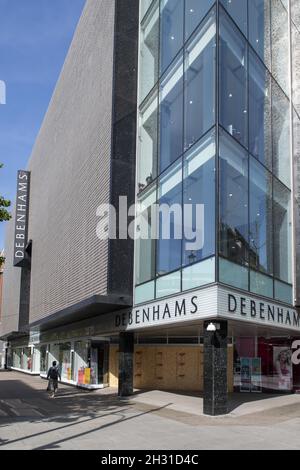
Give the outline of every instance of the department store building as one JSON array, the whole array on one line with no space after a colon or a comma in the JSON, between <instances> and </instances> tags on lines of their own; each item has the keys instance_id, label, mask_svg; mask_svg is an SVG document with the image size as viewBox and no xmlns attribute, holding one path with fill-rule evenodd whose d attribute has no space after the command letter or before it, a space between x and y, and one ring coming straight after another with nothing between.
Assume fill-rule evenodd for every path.
<instances>
[{"instance_id":1,"label":"department store building","mask_svg":"<svg viewBox=\"0 0 300 470\"><path fill-rule=\"evenodd\" d=\"M292 362L294 341L300 338L300 219L299 215L300 165L300 3L296 0L87 0L68 54L26 170L19 172L15 210L7 229L0 336L6 343L6 363L8 368L44 377L53 359L60 364L63 382L88 388L117 387L121 396L130 395L134 389L152 389L203 393L205 414L226 414L229 393L234 391L252 393L292 393L300 389L300 366ZM120 219L120 196L127 196L128 206L137 203L136 234L150 232L157 223L158 237L99 239L96 234L101 204L113 204ZM170 216L170 238L163 237L162 212L154 221L151 209L154 204L182 207L182 217ZM196 206L204 207L201 248L191 249L191 240L184 235L192 231L197 237ZM185 210L189 205L195 212L186 228ZM109 234L112 221L108 213L103 227ZM183 230L182 238L174 236L179 224Z\"/></svg>"}]
</instances>

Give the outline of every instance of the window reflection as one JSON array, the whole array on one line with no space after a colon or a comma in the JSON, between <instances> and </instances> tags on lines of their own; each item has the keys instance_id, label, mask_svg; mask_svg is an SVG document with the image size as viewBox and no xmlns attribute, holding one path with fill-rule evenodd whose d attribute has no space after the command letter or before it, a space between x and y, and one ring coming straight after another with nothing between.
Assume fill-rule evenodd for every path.
<instances>
[{"instance_id":1,"label":"window reflection","mask_svg":"<svg viewBox=\"0 0 300 470\"><path fill-rule=\"evenodd\" d=\"M159 48L159 1L157 0L145 18L141 25L140 50L139 66L140 70L139 74L140 82L140 103L144 99L157 82L158 78Z\"/></svg>"},{"instance_id":2,"label":"window reflection","mask_svg":"<svg viewBox=\"0 0 300 470\"><path fill-rule=\"evenodd\" d=\"M221 0L221 2L231 16L237 24L245 36L247 36L247 4L248 0Z\"/></svg>"},{"instance_id":3,"label":"window reflection","mask_svg":"<svg viewBox=\"0 0 300 470\"><path fill-rule=\"evenodd\" d=\"M300 31L300 5L299 0L291 0L291 15L293 20L295 24L298 28Z\"/></svg>"},{"instance_id":4,"label":"window reflection","mask_svg":"<svg viewBox=\"0 0 300 470\"><path fill-rule=\"evenodd\" d=\"M300 113L300 50L299 46L300 42L300 28L299 30L292 24L292 81L293 103L299 115Z\"/></svg>"},{"instance_id":5,"label":"window reflection","mask_svg":"<svg viewBox=\"0 0 300 470\"><path fill-rule=\"evenodd\" d=\"M142 18L143 18L145 14L148 10L153 0L140 0L141 17Z\"/></svg>"},{"instance_id":6,"label":"window reflection","mask_svg":"<svg viewBox=\"0 0 300 470\"><path fill-rule=\"evenodd\" d=\"M185 63L185 133L184 144L185 150L194 144L207 130L211 128L215 121L215 55L216 26L215 11L209 17L207 21L194 35L186 48Z\"/></svg>"},{"instance_id":7,"label":"window reflection","mask_svg":"<svg viewBox=\"0 0 300 470\"><path fill-rule=\"evenodd\" d=\"M270 67L271 60L270 41L270 0L250 0L249 3L249 41L255 50L267 66Z\"/></svg>"},{"instance_id":8,"label":"window reflection","mask_svg":"<svg viewBox=\"0 0 300 470\"><path fill-rule=\"evenodd\" d=\"M138 186L137 191L140 192L149 184L153 181L157 174L157 165L158 135L157 137L158 129L158 93L156 89L149 98L143 105L140 110L139 125L138 160Z\"/></svg>"},{"instance_id":9,"label":"window reflection","mask_svg":"<svg viewBox=\"0 0 300 470\"><path fill-rule=\"evenodd\" d=\"M148 188L138 200L137 227L136 225L137 238L135 246L136 247L135 254L135 258L136 284L140 284L152 279L155 277L155 238L152 234L156 233L155 220L152 220L152 213L151 209L156 200L156 185L155 185Z\"/></svg>"},{"instance_id":10,"label":"window reflection","mask_svg":"<svg viewBox=\"0 0 300 470\"><path fill-rule=\"evenodd\" d=\"M222 133L220 137L220 254L231 260L241 264L248 264L249 253L248 232L248 155L232 138Z\"/></svg>"},{"instance_id":11,"label":"window reflection","mask_svg":"<svg viewBox=\"0 0 300 470\"><path fill-rule=\"evenodd\" d=\"M160 22L161 20L160 58L160 70L162 74L170 64L183 45L183 33L184 3L182 0L161 0L161 17Z\"/></svg>"},{"instance_id":12,"label":"window reflection","mask_svg":"<svg viewBox=\"0 0 300 470\"><path fill-rule=\"evenodd\" d=\"M281 184L281 183L274 179L274 251L276 255L274 258L274 276L286 282L291 283L291 271L292 273L291 264L291 192Z\"/></svg>"},{"instance_id":13,"label":"window reflection","mask_svg":"<svg viewBox=\"0 0 300 470\"><path fill-rule=\"evenodd\" d=\"M188 38L199 24L214 3L215 0L185 0L185 35L186 39Z\"/></svg>"},{"instance_id":14,"label":"window reflection","mask_svg":"<svg viewBox=\"0 0 300 470\"><path fill-rule=\"evenodd\" d=\"M289 94L289 35L288 14L281 1L282 0L271 0L271 31L272 53L272 74L287 95Z\"/></svg>"},{"instance_id":15,"label":"window reflection","mask_svg":"<svg viewBox=\"0 0 300 470\"><path fill-rule=\"evenodd\" d=\"M176 237L178 234L182 233L182 214L180 210L170 211L170 216L169 221L163 218L162 214L163 206L168 210L173 204L182 206L182 165L181 161L174 165L162 175L159 181L158 196L160 210L159 219L159 239L157 245L157 274L162 275L175 270L181 266L181 250L182 240ZM164 236L166 228L170 230L168 239ZM162 223L164 219L164 224Z\"/></svg>"},{"instance_id":16,"label":"window reflection","mask_svg":"<svg viewBox=\"0 0 300 470\"><path fill-rule=\"evenodd\" d=\"M251 267L269 274L273 274L273 243L272 204L272 178L271 174L252 158L250 158L250 222L249 226L250 234L250 263Z\"/></svg>"},{"instance_id":17,"label":"window reflection","mask_svg":"<svg viewBox=\"0 0 300 470\"><path fill-rule=\"evenodd\" d=\"M272 121L271 114L271 78L266 68L261 63L254 53L250 51L249 58L249 143L249 149L252 154L268 167L272 169L272 149L271 126Z\"/></svg>"},{"instance_id":18,"label":"window reflection","mask_svg":"<svg viewBox=\"0 0 300 470\"><path fill-rule=\"evenodd\" d=\"M192 217L190 221L187 215L191 212L185 212L185 234L192 233L197 233L197 238L200 241L202 233L204 236L204 248L192 250L187 248L187 243L196 243L196 238L183 241L183 264L186 265L199 261L210 256L215 253L215 219L214 215L215 211L215 131L207 136L184 157L184 179L183 186L184 202L187 211L192 210ZM204 211L204 226L196 226L197 219L196 216L196 205L202 203Z\"/></svg>"},{"instance_id":19,"label":"window reflection","mask_svg":"<svg viewBox=\"0 0 300 470\"><path fill-rule=\"evenodd\" d=\"M234 25L229 19L226 14L221 12L220 19L220 82L219 86L220 92L220 121L223 126L233 137L247 147L248 110L247 109L247 48L246 41L238 31Z\"/></svg>"},{"instance_id":20,"label":"window reflection","mask_svg":"<svg viewBox=\"0 0 300 470\"><path fill-rule=\"evenodd\" d=\"M183 151L183 57L181 56L168 71L161 82L160 91L160 173L179 157Z\"/></svg>"},{"instance_id":21,"label":"window reflection","mask_svg":"<svg viewBox=\"0 0 300 470\"><path fill-rule=\"evenodd\" d=\"M290 157L290 106L289 101L274 80L272 83L272 103L273 143L273 172L286 186L290 187L291 158Z\"/></svg>"}]
</instances>

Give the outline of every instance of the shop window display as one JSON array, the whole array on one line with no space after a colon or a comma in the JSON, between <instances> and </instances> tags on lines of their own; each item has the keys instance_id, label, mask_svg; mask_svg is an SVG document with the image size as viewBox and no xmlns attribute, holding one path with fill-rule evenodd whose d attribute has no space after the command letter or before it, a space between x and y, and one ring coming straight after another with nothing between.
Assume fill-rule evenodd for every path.
<instances>
[{"instance_id":1,"label":"shop window display","mask_svg":"<svg viewBox=\"0 0 300 470\"><path fill-rule=\"evenodd\" d=\"M25 348L23 348L22 361L22 369L24 370L31 371L32 367L32 359L31 348L27 347Z\"/></svg>"},{"instance_id":2,"label":"shop window display","mask_svg":"<svg viewBox=\"0 0 300 470\"><path fill-rule=\"evenodd\" d=\"M46 345L42 345L40 348L40 373L43 374L47 374L48 367L47 366L47 347Z\"/></svg>"},{"instance_id":3,"label":"shop window display","mask_svg":"<svg viewBox=\"0 0 300 470\"><path fill-rule=\"evenodd\" d=\"M21 359L22 351L19 347L18 349L13 349L12 352L12 366L15 368L21 369Z\"/></svg>"},{"instance_id":4,"label":"shop window display","mask_svg":"<svg viewBox=\"0 0 300 470\"><path fill-rule=\"evenodd\" d=\"M234 383L236 391L247 392L262 392L262 391L283 393L293 391L300 381L300 371L298 366L292 364L292 351L291 347L293 340L290 338L271 338L254 337L250 338L235 338L234 361Z\"/></svg>"},{"instance_id":5,"label":"shop window display","mask_svg":"<svg viewBox=\"0 0 300 470\"><path fill-rule=\"evenodd\" d=\"M89 385L91 380L91 370L88 363L89 346L89 342L85 341L76 341L75 344L75 375L74 373L75 382L80 385Z\"/></svg>"},{"instance_id":6,"label":"shop window display","mask_svg":"<svg viewBox=\"0 0 300 470\"><path fill-rule=\"evenodd\" d=\"M60 345L59 363L61 374L62 381L63 380L69 381L72 380L71 356L71 343L64 343Z\"/></svg>"}]
</instances>

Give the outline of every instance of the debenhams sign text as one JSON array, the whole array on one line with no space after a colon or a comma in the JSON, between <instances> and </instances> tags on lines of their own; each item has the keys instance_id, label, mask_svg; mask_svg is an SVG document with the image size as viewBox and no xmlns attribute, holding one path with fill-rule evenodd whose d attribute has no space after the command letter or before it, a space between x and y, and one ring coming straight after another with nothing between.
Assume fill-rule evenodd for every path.
<instances>
[{"instance_id":1,"label":"debenhams sign text","mask_svg":"<svg viewBox=\"0 0 300 470\"><path fill-rule=\"evenodd\" d=\"M25 250L27 241L28 225L29 192L29 186L30 174L28 171L18 170L17 193L16 205L15 222L15 228L14 251L14 266L22 266L25 259Z\"/></svg>"},{"instance_id":2,"label":"debenhams sign text","mask_svg":"<svg viewBox=\"0 0 300 470\"><path fill-rule=\"evenodd\" d=\"M293 309L276 304L270 303L263 301L230 293L220 290L219 294L222 298L219 308L211 307L207 306L207 302L203 302L202 294L198 295L190 295L160 302L143 307L138 307L132 310L115 315L115 328L128 328L143 327L160 325L186 320L200 320L211 317L213 312L211 312L216 310L216 317L226 317L234 319L242 318L250 322L272 324L279 326L290 327L294 329L300 329L300 314Z\"/></svg>"}]
</instances>

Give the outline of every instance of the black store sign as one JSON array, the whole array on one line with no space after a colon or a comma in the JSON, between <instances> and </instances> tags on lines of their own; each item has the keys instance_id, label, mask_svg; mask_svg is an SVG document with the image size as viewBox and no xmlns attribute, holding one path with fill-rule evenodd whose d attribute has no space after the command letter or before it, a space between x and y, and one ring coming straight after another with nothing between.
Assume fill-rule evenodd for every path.
<instances>
[{"instance_id":1,"label":"black store sign","mask_svg":"<svg viewBox=\"0 0 300 470\"><path fill-rule=\"evenodd\" d=\"M17 195L16 202L15 225L14 250L14 266L22 267L25 263L26 252L25 252L28 236L28 224L29 202L30 176L30 172L21 170L19 169L17 179Z\"/></svg>"}]
</instances>

